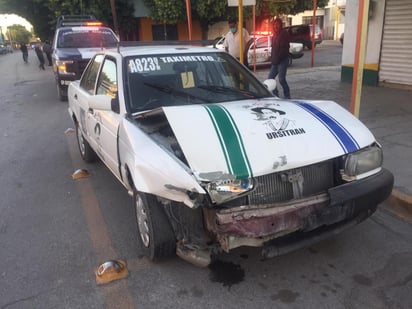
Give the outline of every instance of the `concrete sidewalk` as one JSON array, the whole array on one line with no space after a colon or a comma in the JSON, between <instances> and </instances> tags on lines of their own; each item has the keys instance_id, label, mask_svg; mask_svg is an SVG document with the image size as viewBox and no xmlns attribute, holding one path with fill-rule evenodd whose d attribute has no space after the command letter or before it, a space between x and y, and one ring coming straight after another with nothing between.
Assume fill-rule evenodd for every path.
<instances>
[{"instance_id":1,"label":"concrete sidewalk","mask_svg":"<svg viewBox=\"0 0 412 309\"><path fill-rule=\"evenodd\" d=\"M363 86L360 107L360 120L371 130L378 142L382 145L384 153L384 166L394 174L395 180L394 188L390 200L406 211L412 216L412 169L411 165L412 155L412 91L382 87ZM292 67L288 69L287 79L291 92L292 99L323 100L333 100L349 110L351 97L351 83L340 82L340 66L328 67L317 67L301 69L296 69ZM256 76L262 81L266 79L269 69L255 71ZM283 93L280 87L281 97Z\"/></svg>"}]
</instances>

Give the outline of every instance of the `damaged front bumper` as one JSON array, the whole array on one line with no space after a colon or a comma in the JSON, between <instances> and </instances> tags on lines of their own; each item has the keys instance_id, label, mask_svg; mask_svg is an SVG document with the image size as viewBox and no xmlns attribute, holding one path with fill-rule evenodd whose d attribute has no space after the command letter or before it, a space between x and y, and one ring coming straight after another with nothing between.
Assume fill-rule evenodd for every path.
<instances>
[{"instance_id":1,"label":"damaged front bumper","mask_svg":"<svg viewBox=\"0 0 412 309\"><path fill-rule=\"evenodd\" d=\"M391 193L394 180L393 175L383 168L380 172L370 177L329 189L327 193L286 202L266 205L243 206L227 209L204 209L207 229L215 235L223 250L227 252L232 249L242 246L251 246L258 247L270 244L274 239L278 240L292 234L298 235L304 247L306 237L317 239L314 235L329 234L333 231L337 231L360 222L373 214L378 204L385 200ZM295 238L293 248L298 248Z\"/></svg>"}]
</instances>

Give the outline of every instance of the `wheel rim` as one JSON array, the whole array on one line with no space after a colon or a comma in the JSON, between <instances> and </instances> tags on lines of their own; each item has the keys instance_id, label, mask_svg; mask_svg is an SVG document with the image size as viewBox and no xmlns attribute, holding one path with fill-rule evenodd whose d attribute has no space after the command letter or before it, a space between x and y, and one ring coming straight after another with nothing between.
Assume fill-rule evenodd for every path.
<instances>
[{"instance_id":1,"label":"wheel rim","mask_svg":"<svg viewBox=\"0 0 412 309\"><path fill-rule=\"evenodd\" d=\"M136 210L136 214L139 232L142 242L145 247L149 247L150 241L149 227L148 222L148 218L145 210L143 205L143 201L139 195L136 195L135 204Z\"/></svg>"},{"instance_id":2,"label":"wheel rim","mask_svg":"<svg viewBox=\"0 0 412 309\"><path fill-rule=\"evenodd\" d=\"M78 125L77 128L77 136L79 148L82 156L84 157L85 153L85 148L84 139L81 131Z\"/></svg>"}]
</instances>

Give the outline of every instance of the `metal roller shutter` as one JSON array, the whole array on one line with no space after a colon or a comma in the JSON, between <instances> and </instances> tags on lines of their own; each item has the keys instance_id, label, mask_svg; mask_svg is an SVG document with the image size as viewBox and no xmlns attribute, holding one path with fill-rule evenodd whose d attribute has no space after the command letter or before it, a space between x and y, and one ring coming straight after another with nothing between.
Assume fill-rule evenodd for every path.
<instances>
[{"instance_id":1,"label":"metal roller shutter","mask_svg":"<svg viewBox=\"0 0 412 309\"><path fill-rule=\"evenodd\" d=\"M383 82L408 85L412 85L412 1L408 0L386 0L385 19L384 24L379 75L379 81Z\"/></svg>"}]
</instances>

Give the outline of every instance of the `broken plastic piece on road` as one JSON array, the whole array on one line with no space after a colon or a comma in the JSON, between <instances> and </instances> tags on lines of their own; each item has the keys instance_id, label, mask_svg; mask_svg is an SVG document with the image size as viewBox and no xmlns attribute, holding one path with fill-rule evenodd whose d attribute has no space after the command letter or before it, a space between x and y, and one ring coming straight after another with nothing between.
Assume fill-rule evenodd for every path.
<instances>
[{"instance_id":1,"label":"broken plastic piece on road","mask_svg":"<svg viewBox=\"0 0 412 309\"><path fill-rule=\"evenodd\" d=\"M71 134L75 132L73 128L67 128L64 133L67 134Z\"/></svg>"},{"instance_id":2,"label":"broken plastic piece on road","mask_svg":"<svg viewBox=\"0 0 412 309\"><path fill-rule=\"evenodd\" d=\"M72 177L74 180L82 178L85 178L90 176L90 173L85 169L77 169L72 175Z\"/></svg>"},{"instance_id":3,"label":"broken plastic piece on road","mask_svg":"<svg viewBox=\"0 0 412 309\"><path fill-rule=\"evenodd\" d=\"M96 275L96 283L99 284L103 284L108 283L112 281L124 278L128 276L128 271L127 266L125 261L119 260L109 260L102 264L98 267L95 273Z\"/></svg>"}]
</instances>

